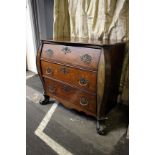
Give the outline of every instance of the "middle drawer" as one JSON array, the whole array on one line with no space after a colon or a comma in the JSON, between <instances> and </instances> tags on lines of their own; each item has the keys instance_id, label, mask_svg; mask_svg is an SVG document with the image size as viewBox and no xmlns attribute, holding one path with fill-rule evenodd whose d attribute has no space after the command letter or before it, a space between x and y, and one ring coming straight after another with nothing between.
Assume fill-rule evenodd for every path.
<instances>
[{"instance_id":1,"label":"middle drawer","mask_svg":"<svg viewBox=\"0 0 155 155\"><path fill-rule=\"evenodd\" d=\"M69 84L77 87L87 91L91 92L95 94L96 92L96 79L97 81L96 72L94 71L92 72L75 68L70 67L58 64L46 62L45 61L41 61L42 71L43 76L45 77L49 77L65 82Z\"/></svg>"}]
</instances>

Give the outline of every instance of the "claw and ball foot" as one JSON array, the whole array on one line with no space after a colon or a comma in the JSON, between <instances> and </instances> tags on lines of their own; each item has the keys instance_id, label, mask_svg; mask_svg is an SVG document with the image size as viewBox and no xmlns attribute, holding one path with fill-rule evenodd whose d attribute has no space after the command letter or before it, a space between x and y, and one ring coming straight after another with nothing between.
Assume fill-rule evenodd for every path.
<instances>
[{"instance_id":1,"label":"claw and ball foot","mask_svg":"<svg viewBox=\"0 0 155 155\"><path fill-rule=\"evenodd\" d=\"M42 94L44 95L44 99L39 102L41 105L47 105L49 103L50 97L48 95Z\"/></svg>"},{"instance_id":2,"label":"claw and ball foot","mask_svg":"<svg viewBox=\"0 0 155 155\"><path fill-rule=\"evenodd\" d=\"M97 128L97 133L100 135L105 135L106 133L106 129L105 120L97 120L97 125L96 130Z\"/></svg>"}]
</instances>

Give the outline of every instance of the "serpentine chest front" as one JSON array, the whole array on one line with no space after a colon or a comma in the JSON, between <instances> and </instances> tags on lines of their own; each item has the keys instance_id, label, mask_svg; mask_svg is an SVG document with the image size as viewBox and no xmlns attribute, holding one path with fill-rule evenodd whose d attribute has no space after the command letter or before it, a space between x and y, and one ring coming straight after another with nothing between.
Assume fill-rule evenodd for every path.
<instances>
[{"instance_id":1,"label":"serpentine chest front","mask_svg":"<svg viewBox=\"0 0 155 155\"><path fill-rule=\"evenodd\" d=\"M110 110L116 103L117 99L119 82L121 73L121 69L123 58L124 44L96 44L76 42L55 40L43 40L41 44L37 54L37 64L38 72L42 82L44 90L44 99L40 104L47 104L50 97L56 100L68 108L75 109L83 112L89 115L95 116L97 119L97 130L99 134L104 134L104 130L103 123L105 119L106 115Z\"/></svg>"}]
</instances>

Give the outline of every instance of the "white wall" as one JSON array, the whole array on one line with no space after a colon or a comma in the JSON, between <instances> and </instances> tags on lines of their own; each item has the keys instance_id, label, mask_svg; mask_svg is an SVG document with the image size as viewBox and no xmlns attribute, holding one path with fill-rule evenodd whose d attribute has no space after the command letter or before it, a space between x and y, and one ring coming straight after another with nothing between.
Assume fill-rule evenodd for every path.
<instances>
[{"instance_id":1,"label":"white wall","mask_svg":"<svg viewBox=\"0 0 155 155\"><path fill-rule=\"evenodd\" d=\"M37 73L36 64L37 45L36 40L49 39L53 38L52 37L53 31L53 10L54 0L27 0L27 4L26 12L27 20L26 24L27 28L26 41L26 49L27 69L33 72ZM34 29L36 25L33 24L34 20L33 21L34 14L33 16L32 11L34 12L31 7L33 7L30 5L34 5L33 8L35 7L36 14L37 14L34 19L36 20L38 20L37 23L37 29L39 29L35 31ZM40 38L35 38L35 37L39 37ZM39 34L35 34L35 32L37 33Z\"/></svg>"},{"instance_id":2,"label":"white wall","mask_svg":"<svg viewBox=\"0 0 155 155\"><path fill-rule=\"evenodd\" d=\"M27 65L27 69L35 73L37 73L36 62L37 47L35 41L35 33L33 25L32 14L32 12L30 2L31 1L27 0L26 13L26 20L27 18L26 25L27 30L26 37L26 53Z\"/></svg>"}]
</instances>

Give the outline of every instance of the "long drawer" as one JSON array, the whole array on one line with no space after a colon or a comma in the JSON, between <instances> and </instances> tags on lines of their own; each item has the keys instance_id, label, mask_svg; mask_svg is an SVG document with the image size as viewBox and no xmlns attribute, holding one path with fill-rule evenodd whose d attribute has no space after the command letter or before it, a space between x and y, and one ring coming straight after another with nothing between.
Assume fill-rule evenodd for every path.
<instances>
[{"instance_id":1,"label":"long drawer","mask_svg":"<svg viewBox=\"0 0 155 155\"><path fill-rule=\"evenodd\" d=\"M89 48L81 47L76 47L60 45L48 44L44 44L43 47L42 52L41 59L46 60L50 60L67 64L79 67L80 68L85 68L89 70L97 70L98 63L100 55L100 49Z\"/></svg>"},{"instance_id":2,"label":"long drawer","mask_svg":"<svg viewBox=\"0 0 155 155\"><path fill-rule=\"evenodd\" d=\"M50 63L43 61L41 61L42 71L43 76L46 77L50 77L58 80L63 81L69 84L77 87L84 90L89 91L92 93L96 93L96 81L97 75L95 71L93 72L88 71L66 66L58 64Z\"/></svg>"},{"instance_id":3,"label":"long drawer","mask_svg":"<svg viewBox=\"0 0 155 155\"><path fill-rule=\"evenodd\" d=\"M96 113L96 95L91 95L78 89L72 87L61 82L60 82L46 78L44 78L45 84L45 88L48 95L52 97L57 99L57 100L62 102L63 104L67 104L72 106L74 109L74 106L79 108L81 111L85 111L85 110L89 111L95 115Z\"/></svg>"}]
</instances>

